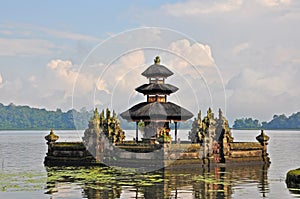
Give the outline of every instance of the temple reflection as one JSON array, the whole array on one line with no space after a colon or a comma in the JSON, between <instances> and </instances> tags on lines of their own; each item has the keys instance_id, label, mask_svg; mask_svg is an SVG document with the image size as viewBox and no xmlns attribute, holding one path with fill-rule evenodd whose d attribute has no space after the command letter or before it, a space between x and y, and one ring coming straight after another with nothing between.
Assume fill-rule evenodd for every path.
<instances>
[{"instance_id":1,"label":"temple reflection","mask_svg":"<svg viewBox=\"0 0 300 199\"><path fill-rule=\"evenodd\" d=\"M166 168L162 170L150 173L135 173L131 171L117 172L108 168L83 168L77 171L72 168L65 167L63 168L48 168L48 176L47 189L49 194L58 196L63 193L66 185L75 187L79 185L82 189L75 189L81 197L92 199L96 199L133 198L140 198L153 199L170 198L223 199L228 199L233 198L234 193L237 188L250 183L257 187L255 194L266 198L269 191L268 175L267 177L268 165L244 165L242 166L234 166L226 167L218 166L210 168L209 167L189 168ZM83 172L91 175L84 177ZM93 175L93 172L100 175Z\"/></svg>"}]
</instances>

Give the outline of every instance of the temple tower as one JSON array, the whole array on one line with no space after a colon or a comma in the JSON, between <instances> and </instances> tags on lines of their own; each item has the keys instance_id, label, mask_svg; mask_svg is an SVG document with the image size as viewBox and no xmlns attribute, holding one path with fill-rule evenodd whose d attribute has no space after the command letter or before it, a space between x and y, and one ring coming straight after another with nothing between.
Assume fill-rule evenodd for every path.
<instances>
[{"instance_id":1,"label":"temple tower","mask_svg":"<svg viewBox=\"0 0 300 199\"><path fill-rule=\"evenodd\" d=\"M136 141L138 141L138 124L140 121L144 122L145 128L145 133L144 137L149 138L157 138L163 134L168 135L170 130L169 125L170 122L174 122L175 126L175 141L177 141L177 122L187 120L193 117L193 114L187 110L171 102L167 102L167 96L177 91L179 89L177 87L170 84L165 83L166 79L174 73L165 66L160 64L160 58L157 56L154 60L154 64L148 67L142 74L144 76L148 79L149 83L142 85L135 89L136 91L141 93L146 96L146 102L142 102L132 107L128 110L122 113L121 112L121 117L127 120L136 122Z\"/></svg>"}]
</instances>

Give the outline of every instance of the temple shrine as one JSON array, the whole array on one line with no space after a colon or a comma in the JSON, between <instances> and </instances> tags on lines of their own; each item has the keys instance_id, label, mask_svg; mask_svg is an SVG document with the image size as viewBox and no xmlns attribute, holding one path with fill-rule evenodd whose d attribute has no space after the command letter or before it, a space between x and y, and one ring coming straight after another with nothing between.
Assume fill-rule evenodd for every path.
<instances>
[{"instance_id":1,"label":"temple shrine","mask_svg":"<svg viewBox=\"0 0 300 199\"><path fill-rule=\"evenodd\" d=\"M147 101L135 105L125 112L121 113L121 117L131 122L136 122L136 136L135 140L138 141L138 126L139 122L143 122L144 126L144 136L143 140L151 139L154 140L157 138L162 141L170 141L170 130L169 123L172 122L175 124L175 144L177 141L177 123L181 121L185 121L193 117L193 114L187 110L171 102L167 102L167 96L177 91L178 88L170 84L166 84L165 81L169 76L173 75L173 72L163 65L160 64L160 58L157 56L154 61L154 64L148 67L142 74L144 76L149 80L149 84L144 84L135 89L136 91L143 94L147 97Z\"/></svg>"},{"instance_id":2,"label":"temple shrine","mask_svg":"<svg viewBox=\"0 0 300 199\"><path fill-rule=\"evenodd\" d=\"M164 65L160 65L160 58L157 56L154 60L154 64L150 66L141 74L150 81L136 88L136 91L146 96L146 101L137 104L120 114L122 118L135 123L136 127L134 140L126 140L126 132L121 128L120 121L115 111L112 112L108 109L104 110L99 114L97 107L93 115L90 120L81 142L57 142L58 138L52 130L45 138L47 140L48 150L44 163L48 166L102 165L128 167L142 167L151 170L169 167L183 167L192 166L194 167L226 165L258 164L269 165L270 160L267 148L269 137L262 131L256 138L258 142L235 142L233 137L227 120L220 109L216 118L211 108L208 108L206 116L202 117L202 112L200 111L193 121L191 129L188 133L189 140L183 140L178 143L178 135L177 124L193 117L191 112L180 106L167 100L168 96L177 91L177 87L166 83L166 79L174 74ZM174 138L172 135L171 126L172 122L174 125ZM138 137L139 130L142 131L142 138Z\"/></svg>"}]
</instances>

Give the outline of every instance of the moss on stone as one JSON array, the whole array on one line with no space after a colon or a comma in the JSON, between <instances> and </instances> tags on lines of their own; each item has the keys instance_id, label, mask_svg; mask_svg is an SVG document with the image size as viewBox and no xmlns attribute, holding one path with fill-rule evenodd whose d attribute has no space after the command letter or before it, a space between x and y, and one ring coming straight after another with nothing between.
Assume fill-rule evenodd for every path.
<instances>
[{"instance_id":1,"label":"moss on stone","mask_svg":"<svg viewBox=\"0 0 300 199\"><path fill-rule=\"evenodd\" d=\"M294 170L290 170L287 174L286 179L287 187L290 188L296 188L300 189L300 168Z\"/></svg>"},{"instance_id":2,"label":"moss on stone","mask_svg":"<svg viewBox=\"0 0 300 199\"><path fill-rule=\"evenodd\" d=\"M232 142L234 143L230 143L230 149L235 150L251 150L260 149L263 147L259 144L261 143L255 142Z\"/></svg>"},{"instance_id":3,"label":"moss on stone","mask_svg":"<svg viewBox=\"0 0 300 199\"><path fill-rule=\"evenodd\" d=\"M86 149L83 143L81 142L56 142L58 143L54 143L53 147L52 145L53 150L64 150L62 149L69 150L86 150Z\"/></svg>"},{"instance_id":4,"label":"moss on stone","mask_svg":"<svg viewBox=\"0 0 300 199\"><path fill-rule=\"evenodd\" d=\"M287 175L298 176L300 175L300 168L297 168L299 169L291 170L287 173L289 174Z\"/></svg>"}]
</instances>

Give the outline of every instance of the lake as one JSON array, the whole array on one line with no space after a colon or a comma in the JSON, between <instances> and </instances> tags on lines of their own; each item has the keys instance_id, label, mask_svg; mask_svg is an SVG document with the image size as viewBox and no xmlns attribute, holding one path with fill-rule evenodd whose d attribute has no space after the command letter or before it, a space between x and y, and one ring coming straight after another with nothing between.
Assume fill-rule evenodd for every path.
<instances>
[{"instance_id":1,"label":"lake","mask_svg":"<svg viewBox=\"0 0 300 199\"><path fill-rule=\"evenodd\" d=\"M49 131L0 131L0 198L52 198L62 198L66 199L83 198L197 198L252 198L300 198L300 194L287 189L285 182L287 170L300 168L300 131L272 131L266 130L265 132L270 138L268 149L271 160L270 168L259 165L247 166L240 166L221 168L168 171L159 171L148 173L136 173L131 169L107 168L74 168L70 167L58 168L45 168L43 162L47 149L45 138ZM235 141L255 141L255 137L260 133L259 131L239 130L232 130ZM79 141L84 131L55 131L60 137L59 141ZM188 131L182 130L178 132L180 140L187 140ZM127 139L132 139L135 131L126 131Z\"/></svg>"}]
</instances>

